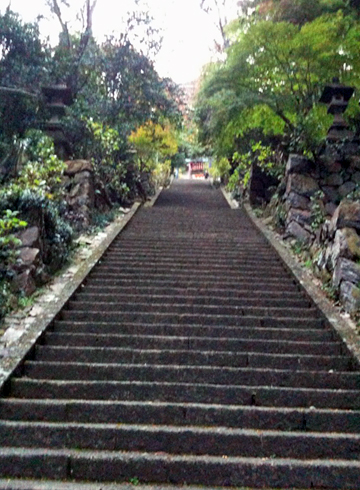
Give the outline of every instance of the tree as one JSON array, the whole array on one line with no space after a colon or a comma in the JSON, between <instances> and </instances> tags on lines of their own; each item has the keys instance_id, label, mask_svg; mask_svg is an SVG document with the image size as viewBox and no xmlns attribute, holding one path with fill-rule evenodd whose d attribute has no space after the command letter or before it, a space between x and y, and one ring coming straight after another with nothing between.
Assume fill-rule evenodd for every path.
<instances>
[{"instance_id":1,"label":"tree","mask_svg":"<svg viewBox=\"0 0 360 490\"><path fill-rule=\"evenodd\" d=\"M234 42L228 50L227 62L218 65L206 78L199 97L197 112L203 135L210 141L215 139L217 148L224 152L219 143L220 138L228 141L228 151L234 150L236 139L257 128L271 135L271 127L285 135L292 145L298 144L308 151L315 148L320 137L324 136L328 121L325 110L317 104L323 85L335 76L339 77L342 82L359 86L360 66L360 56L356 47L360 33L360 27L352 17L345 16L340 12L324 15L301 26L288 22L276 22L255 19L246 30L241 30L238 23L233 24L231 32Z\"/></svg>"},{"instance_id":2,"label":"tree","mask_svg":"<svg viewBox=\"0 0 360 490\"><path fill-rule=\"evenodd\" d=\"M309 22L311 22L322 15L339 11L341 9L350 14L349 3L345 0L267 0L260 3L259 14L265 18L269 18L274 21L286 21L301 26Z\"/></svg>"},{"instance_id":3,"label":"tree","mask_svg":"<svg viewBox=\"0 0 360 490\"><path fill-rule=\"evenodd\" d=\"M55 77L57 82L64 82L72 91L74 98L82 87L85 82L80 78L84 73L81 66L88 61L87 53L89 45L94 46L92 31L93 19L93 14L98 0L85 0L78 16L82 21L82 29L80 35L76 36L72 35L69 29L68 22L64 21L60 5L70 8L70 4L65 0L47 0L47 4L52 12L57 18L61 26L61 30L59 44L55 51L53 59L53 71L52 75Z\"/></svg>"},{"instance_id":4,"label":"tree","mask_svg":"<svg viewBox=\"0 0 360 490\"><path fill-rule=\"evenodd\" d=\"M155 20L147 8L141 8L141 0L135 0L137 9L127 13L127 17L125 21L125 25L121 33L121 40L122 44L130 43L132 45L149 59L153 59L161 49L163 38L161 29L155 26Z\"/></svg>"},{"instance_id":5,"label":"tree","mask_svg":"<svg viewBox=\"0 0 360 490\"><path fill-rule=\"evenodd\" d=\"M215 50L219 53L223 54L228 47L230 46L231 42L227 29L228 24L235 18L240 18L244 21L254 14L257 6L262 3L263 0L243 0L239 1L229 0L200 0L200 8L210 16L212 17L214 25L215 25L220 36L220 39L214 39L215 46Z\"/></svg>"},{"instance_id":6,"label":"tree","mask_svg":"<svg viewBox=\"0 0 360 490\"><path fill-rule=\"evenodd\" d=\"M50 52L40 41L38 24L23 23L19 15L7 8L4 14L0 16L0 179L13 171L18 159L19 147L15 142L36 119L38 107L38 98L40 94L41 85L47 80L50 57Z\"/></svg>"},{"instance_id":7,"label":"tree","mask_svg":"<svg viewBox=\"0 0 360 490\"><path fill-rule=\"evenodd\" d=\"M40 40L38 23L23 23L19 15L7 8L3 15L0 14L0 86L22 89L33 94L39 91L42 82L46 75L46 65L48 62L49 53Z\"/></svg>"},{"instance_id":8,"label":"tree","mask_svg":"<svg viewBox=\"0 0 360 490\"><path fill-rule=\"evenodd\" d=\"M154 170L157 163L160 163L170 159L174 155L177 153L178 147L177 141L174 130L169 123L162 125L153 123L152 121L147 121L147 122L132 132L128 139L133 146L136 152L136 156L140 171L141 172L145 171L150 172Z\"/></svg>"},{"instance_id":9,"label":"tree","mask_svg":"<svg viewBox=\"0 0 360 490\"><path fill-rule=\"evenodd\" d=\"M68 112L73 116L67 121L70 126L68 131L69 137L79 148L75 152L79 154L84 148L83 144L78 145L77 141L85 135L85 125L81 122L84 116L91 118L117 130L121 140L120 151L124 159L128 144L127 137L135 128L149 120L160 123L164 118L176 125L181 124L182 117L179 107L180 101L179 87L169 79L162 79L155 70L152 62L143 54L139 52L128 42L122 43L122 36L118 39L112 36L107 39L97 50L94 56L96 68L91 71L75 102Z\"/></svg>"},{"instance_id":10,"label":"tree","mask_svg":"<svg viewBox=\"0 0 360 490\"><path fill-rule=\"evenodd\" d=\"M220 34L221 38L221 43L215 41L215 46L217 51L222 52L229 46L229 40L227 36L225 31L225 27L228 23L228 19L226 9L227 0L201 0L200 6L207 14L211 14L214 18L214 22Z\"/></svg>"}]
</instances>

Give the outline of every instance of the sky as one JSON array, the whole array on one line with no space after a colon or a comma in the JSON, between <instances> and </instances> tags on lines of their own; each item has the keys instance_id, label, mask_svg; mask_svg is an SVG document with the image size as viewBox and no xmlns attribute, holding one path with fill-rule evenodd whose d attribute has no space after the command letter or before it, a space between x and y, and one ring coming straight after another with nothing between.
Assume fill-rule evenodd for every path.
<instances>
[{"instance_id":1,"label":"sky","mask_svg":"<svg viewBox=\"0 0 360 490\"><path fill-rule=\"evenodd\" d=\"M163 46L155 61L155 66L161 77L169 77L179 84L194 81L200 76L203 66L211 60L217 31L212 17L208 15L200 9L200 0L140 0L147 4L151 13L154 17L156 24L163 30ZM121 31L121 18L134 6L134 0L98 0L93 19L93 31L97 39L101 40L106 34L117 33ZM0 11L3 12L10 2L12 10L21 14L24 21L33 21L40 13L49 19L43 19L40 24L41 32L45 35L51 35L53 39L57 39L59 28L58 22L50 19L49 9L45 6L45 0L0 0ZM75 19L78 8L82 4L82 0L68 0L71 5L71 17ZM236 0L228 0L229 4L237 4Z\"/></svg>"}]
</instances>

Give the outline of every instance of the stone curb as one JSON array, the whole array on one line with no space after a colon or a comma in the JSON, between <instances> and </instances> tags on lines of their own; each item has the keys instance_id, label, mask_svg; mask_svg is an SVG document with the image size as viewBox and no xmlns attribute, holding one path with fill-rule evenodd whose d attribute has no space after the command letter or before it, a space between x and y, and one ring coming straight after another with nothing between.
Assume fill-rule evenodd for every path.
<instances>
[{"instance_id":1,"label":"stone curb","mask_svg":"<svg viewBox=\"0 0 360 490\"><path fill-rule=\"evenodd\" d=\"M30 480L29 481L23 480L0 480L0 490L4 489L5 490L204 490L206 487L195 486L179 485L172 486L171 484L145 485L137 483L121 483L117 484L95 483L86 483L64 482L62 483L50 481ZM227 487L228 490L251 490L253 489L238 487ZM211 487L211 490L223 490L224 487Z\"/></svg>"},{"instance_id":2,"label":"stone curb","mask_svg":"<svg viewBox=\"0 0 360 490\"><path fill-rule=\"evenodd\" d=\"M0 350L0 387L0 394L3 390L6 383L12 374L30 351L49 325L64 306L102 256L106 250L117 236L132 218L142 204L137 202L132 207L128 213L118 218L105 229L100 235L100 237L105 236L76 271L72 277L67 279L62 289L56 297L51 296L47 301L46 297L39 298L39 302L42 298L42 306L46 306L46 310L36 305L34 306L33 310L39 309L38 314L35 310L33 321L26 317L19 326L15 327L10 326L0 340L3 340L13 335L13 340ZM65 276L70 267L62 273Z\"/></svg>"},{"instance_id":3,"label":"stone curb","mask_svg":"<svg viewBox=\"0 0 360 490\"><path fill-rule=\"evenodd\" d=\"M163 189L163 187L160 187L157 191L155 195L149 200L145 202L143 206L146 208L151 207L153 207L158 198L161 193Z\"/></svg>"},{"instance_id":4,"label":"stone curb","mask_svg":"<svg viewBox=\"0 0 360 490\"><path fill-rule=\"evenodd\" d=\"M255 225L267 239L271 245L278 253L287 266L315 303L316 305L345 343L348 349L360 364L360 338L356 332L356 327L352 321L342 317L332 304L306 274L302 267L295 261L291 254L279 240L278 236L261 222L255 215L249 204L245 203L243 207L252 221Z\"/></svg>"},{"instance_id":5,"label":"stone curb","mask_svg":"<svg viewBox=\"0 0 360 490\"><path fill-rule=\"evenodd\" d=\"M222 187L221 186L221 190L223 194L231 209L238 209L240 206L238 202L232 198L230 194Z\"/></svg>"}]
</instances>

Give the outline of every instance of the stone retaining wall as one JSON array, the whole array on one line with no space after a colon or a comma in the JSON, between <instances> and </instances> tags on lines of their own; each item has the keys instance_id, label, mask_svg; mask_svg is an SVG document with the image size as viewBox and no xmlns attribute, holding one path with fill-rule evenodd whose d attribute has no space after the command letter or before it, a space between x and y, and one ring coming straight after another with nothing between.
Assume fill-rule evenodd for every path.
<instances>
[{"instance_id":1,"label":"stone retaining wall","mask_svg":"<svg viewBox=\"0 0 360 490\"><path fill-rule=\"evenodd\" d=\"M342 146L334 145L327 145L316 163L304 157L297 155L290 155L286 168L285 182L286 186L282 204L285 210L285 238L294 238L310 247L315 267L322 277L329 280L348 312L354 313L360 309L360 202L356 200L345 199L360 186L360 157L359 145L351 142Z\"/></svg>"},{"instance_id":2,"label":"stone retaining wall","mask_svg":"<svg viewBox=\"0 0 360 490\"><path fill-rule=\"evenodd\" d=\"M17 292L22 292L25 296L29 296L35 292L36 288L42 285L48 281L50 277L46 270L52 269L56 270L58 268L56 264L49 264L47 258L48 254L47 249L50 245L46 243L46 239L42 234L44 231L39 223L30 220L28 226L25 230L18 232L17 236L21 243L18 250L18 256L13 269L12 289ZM64 173L63 182L66 192L66 199L68 207L68 217L72 224L79 230L85 229L91 222L91 214L96 206L98 199L96 199L95 182L93 166L89 161L83 160L66 161L67 167Z\"/></svg>"}]
</instances>

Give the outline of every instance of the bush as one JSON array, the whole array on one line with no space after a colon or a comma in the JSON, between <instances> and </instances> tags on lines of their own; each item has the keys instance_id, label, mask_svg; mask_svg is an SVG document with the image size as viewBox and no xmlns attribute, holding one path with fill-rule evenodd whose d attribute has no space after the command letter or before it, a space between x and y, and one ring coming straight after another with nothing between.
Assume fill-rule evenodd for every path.
<instances>
[{"instance_id":1,"label":"bush","mask_svg":"<svg viewBox=\"0 0 360 490\"><path fill-rule=\"evenodd\" d=\"M86 136L88 144L87 152L91 159L94 166L95 173L99 180L104 184L107 191L115 201L120 202L125 201L129 193L129 189L125 181L126 167L119 159L120 139L118 132L114 129L101 123L97 123L91 119L84 119L86 126Z\"/></svg>"},{"instance_id":2,"label":"bush","mask_svg":"<svg viewBox=\"0 0 360 490\"><path fill-rule=\"evenodd\" d=\"M27 161L22 167L18 175L8 187L15 191L23 189L32 190L51 199L60 200L63 196L63 190L61 186L61 178L66 167L63 161L58 158L55 153L54 144L51 138L46 135L41 131L35 130L29 130L26 134L23 144Z\"/></svg>"},{"instance_id":3,"label":"bush","mask_svg":"<svg viewBox=\"0 0 360 490\"><path fill-rule=\"evenodd\" d=\"M210 174L214 180L219 180L223 181L228 179L230 170L231 170L231 166L227 158L223 157L224 158L217 159L214 161L210 169Z\"/></svg>"},{"instance_id":4,"label":"bush","mask_svg":"<svg viewBox=\"0 0 360 490\"><path fill-rule=\"evenodd\" d=\"M44 246L43 255L43 263L48 266L49 272L53 272L63 265L68 257L72 240L73 232L72 228L61 216L62 212L65 212L65 205L57 204L40 193L30 190L16 192L7 190L0 192L0 212L9 209L16 210L22 218L30 224L39 228L43 241Z\"/></svg>"},{"instance_id":5,"label":"bush","mask_svg":"<svg viewBox=\"0 0 360 490\"><path fill-rule=\"evenodd\" d=\"M152 175L155 185L156 188L159 188L161 186L169 185L171 173L171 160L166 160L166 161L162 163L158 163L155 168Z\"/></svg>"},{"instance_id":6,"label":"bush","mask_svg":"<svg viewBox=\"0 0 360 490\"><path fill-rule=\"evenodd\" d=\"M12 276L12 271L11 267L15 262L17 257L16 248L20 243L19 239L12 233L19 228L27 226L27 223L18 219L17 216L18 213L7 209L1 213L2 217L0 220L0 319L6 314L10 307L11 297L10 283Z\"/></svg>"}]
</instances>

